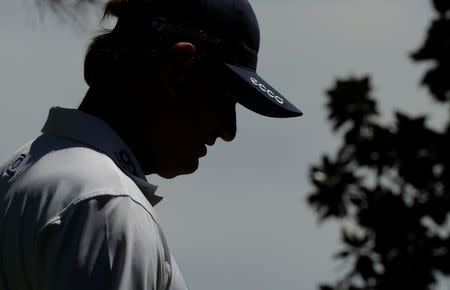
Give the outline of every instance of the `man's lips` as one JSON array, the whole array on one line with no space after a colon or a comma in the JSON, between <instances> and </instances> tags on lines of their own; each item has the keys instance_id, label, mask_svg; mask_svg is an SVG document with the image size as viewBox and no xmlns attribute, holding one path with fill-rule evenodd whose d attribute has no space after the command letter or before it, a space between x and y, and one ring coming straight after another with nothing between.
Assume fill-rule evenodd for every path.
<instances>
[{"instance_id":1,"label":"man's lips","mask_svg":"<svg viewBox=\"0 0 450 290\"><path fill-rule=\"evenodd\" d=\"M209 146L213 146L214 145L217 138L218 137L212 137L208 139L205 141L205 144Z\"/></svg>"},{"instance_id":2,"label":"man's lips","mask_svg":"<svg viewBox=\"0 0 450 290\"><path fill-rule=\"evenodd\" d=\"M201 157L206 156L207 153L207 149L205 145L202 145L202 147L199 154L200 156Z\"/></svg>"},{"instance_id":3,"label":"man's lips","mask_svg":"<svg viewBox=\"0 0 450 290\"><path fill-rule=\"evenodd\" d=\"M213 146L215 144L217 137L211 137L202 142L205 144L202 144L199 154L201 158L207 154L207 147L204 145Z\"/></svg>"}]
</instances>

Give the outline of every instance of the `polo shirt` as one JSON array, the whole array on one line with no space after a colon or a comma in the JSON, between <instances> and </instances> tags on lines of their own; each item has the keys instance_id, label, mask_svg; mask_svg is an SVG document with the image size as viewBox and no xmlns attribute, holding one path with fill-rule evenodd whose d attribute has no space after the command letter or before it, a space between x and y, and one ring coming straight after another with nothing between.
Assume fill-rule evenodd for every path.
<instances>
[{"instance_id":1,"label":"polo shirt","mask_svg":"<svg viewBox=\"0 0 450 290\"><path fill-rule=\"evenodd\" d=\"M54 107L50 111L41 135L21 148L0 166L0 290L87 290L91 289L136 290L152 289L181 290L187 287L179 268L170 252L154 207L162 198L154 194L157 187L147 182L144 174L134 155L122 139L101 119L74 109Z\"/></svg>"}]
</instances>

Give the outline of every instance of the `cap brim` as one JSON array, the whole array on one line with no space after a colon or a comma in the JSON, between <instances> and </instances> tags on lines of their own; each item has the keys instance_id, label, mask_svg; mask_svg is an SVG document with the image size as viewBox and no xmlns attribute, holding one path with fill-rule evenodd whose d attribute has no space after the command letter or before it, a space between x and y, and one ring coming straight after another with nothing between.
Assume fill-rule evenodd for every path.
<instances>
[{"instance_id":1,"label":"cap brim","mask_svg":"<svg viewBox=\"0 0 450 290\"><path fill-rule=\"evenodd\" d=\"M225 66L236 76L235 81L238 103L239 103L248 109L265 116L279 118L285 118L302 116L304 114L271 86L266 82L254 71L238 66L226 63Z\"/></svg>"}]
</instances>

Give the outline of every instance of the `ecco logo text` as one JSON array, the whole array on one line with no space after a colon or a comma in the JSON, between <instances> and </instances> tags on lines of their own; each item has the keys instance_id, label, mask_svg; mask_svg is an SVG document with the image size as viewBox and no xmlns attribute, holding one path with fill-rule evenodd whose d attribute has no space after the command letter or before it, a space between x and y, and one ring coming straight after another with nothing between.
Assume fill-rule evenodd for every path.
<instances>
[{"instance_id":1,"label":"ecco logo text","mask_svg":"<svg viewBox=\"0 0 450 290\"><path fill-rule=\"evenodd\" d=\"M264 85L258 82L258 80L252 77L251 76L251 81L255 86L259 87L260 90L268 94L270 97L275 99L278 103L283 104L284 104L284 100L280 97L274 94L271 90L267 89Z\"/></svg>"}]
</instances>

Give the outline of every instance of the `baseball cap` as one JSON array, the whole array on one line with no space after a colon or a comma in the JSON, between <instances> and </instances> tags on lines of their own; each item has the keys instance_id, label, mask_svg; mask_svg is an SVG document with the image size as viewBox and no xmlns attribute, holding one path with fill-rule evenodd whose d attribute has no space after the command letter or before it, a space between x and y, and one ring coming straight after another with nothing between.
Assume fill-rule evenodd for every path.
<instances>
[{"instance_id":1,"label":"baseball cap","mask_svg":"<svg viewBox=\"0 0 450 290\"><path fill-rule=\"evenodd\" d=\"M299 117L304 114L278 91L261 77L256 71L260 44L260 32L257 18L248 0L144 0L144 8L147 20L149 12L151 16L152 34L162 37L172 34L178 34L201 40L202 43L207 43L208 51L213 51L217 62L221 65L226 77L223 81L232 83L233 93L239 103L248 109L264 116L279 118Z\"/></svg>"}]
</instances>

